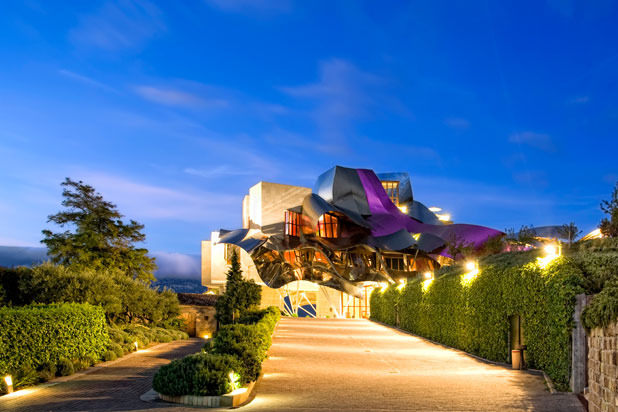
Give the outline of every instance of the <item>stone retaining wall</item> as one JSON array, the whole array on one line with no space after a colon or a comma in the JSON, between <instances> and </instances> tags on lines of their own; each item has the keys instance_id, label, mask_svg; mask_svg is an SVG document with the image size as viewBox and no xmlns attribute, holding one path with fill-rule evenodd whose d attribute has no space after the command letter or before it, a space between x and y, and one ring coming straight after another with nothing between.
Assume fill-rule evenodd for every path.
<instances>
[{"instance_id":1,"label":"stone retaining wall","mask_svg":"<svg viewBox=\"0 0 618 412\"><path fill-rule=\"evenodd\" d=\"M614 322L605 328L595 328L591 330L588 339L589 348L588 357L588 381L589 393L588 397L589 407L589 412L618 412L618 322Z\"/></svg>"}]
</instances>

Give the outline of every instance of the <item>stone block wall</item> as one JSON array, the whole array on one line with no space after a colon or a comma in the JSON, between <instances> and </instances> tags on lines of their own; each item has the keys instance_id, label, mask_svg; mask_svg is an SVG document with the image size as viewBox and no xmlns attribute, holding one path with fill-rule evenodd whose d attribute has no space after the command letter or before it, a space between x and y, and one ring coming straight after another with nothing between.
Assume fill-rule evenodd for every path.
<instances>
[{"instance_id":1,"label":"stone block wall","mask_svg":"<svg viewBox=\"0 0 618 412\"><path fill-rule=\"evenodd\" d=\"M618 322L615 322L605 328L595 328L591 330L588 339L589 350L588 355L588 381L589 393L588 398L589 408L589 412L618 412Z\"/></svg>"}]
</instances>

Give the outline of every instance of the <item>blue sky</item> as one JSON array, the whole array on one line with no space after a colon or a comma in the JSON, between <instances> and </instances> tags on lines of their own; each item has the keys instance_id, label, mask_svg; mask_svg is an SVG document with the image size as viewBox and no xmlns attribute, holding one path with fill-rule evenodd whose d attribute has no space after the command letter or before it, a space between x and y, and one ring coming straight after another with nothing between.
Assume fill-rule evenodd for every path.
<instances>
[{"instance_id":1,"label":"blue sky","mask_svg":"<svg viewBox=\"0 0 618 412\"><path fill-rule=\"evenodd\" d=\"M312 187L316 176L334 165L370 168L379 172L410 171L415 198L429 206L437 205L452 213L455 222L477 223L499 229L576 222L585 232L594 228L602 216L598 202L608 197L618 178L618 3L609 1L457 2L410 2L217 0L157 2L123 0L59 2L34 1L2 2L0 18L0 245L37 246L48 215L60 210L60 182L67 176L92 184L124 214L145 224L149 250L174 254L199 254L199 242L215 229L241 226L241 201L248 188L260 180Z\"/></svg>"}]
</instances>

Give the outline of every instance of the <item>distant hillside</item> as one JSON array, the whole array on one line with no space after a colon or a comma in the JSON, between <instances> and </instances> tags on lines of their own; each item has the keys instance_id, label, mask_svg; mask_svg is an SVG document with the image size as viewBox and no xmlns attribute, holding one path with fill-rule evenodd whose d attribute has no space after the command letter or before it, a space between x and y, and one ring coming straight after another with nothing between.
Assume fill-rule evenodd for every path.
<instances>
[{"instance_id":1,"label":"distant hillside","mask_svg":"<svg viewBox=\"0 0 618 412\"><path fill-rule=\"evenodd\" d=\"M164 287L171 289L177 293L203 293L207 291L207 288L201 285L201 281L199 280L188 279L168 278L163 278L158 280L151 285L154 287L160 287L161 289Z\"/></svg>"},{"instance_id":2,"label":"distant hillside","mask_svg":"<svg viewBox=\"0 0 618 412\"><path fill-rule=\"evenodd\" d=\"M160 252L153 252L149 254L156 258L156 262L158 269L155 273L155 277L159 277L167 279L186 279L195 282L199 285L201 276L200 256L187 254ZM49 259L47 255L46 247L30 247L0 246L0 266L10 267L17 266L31 266L39 264Z\"/></svg>"}]
</instances>

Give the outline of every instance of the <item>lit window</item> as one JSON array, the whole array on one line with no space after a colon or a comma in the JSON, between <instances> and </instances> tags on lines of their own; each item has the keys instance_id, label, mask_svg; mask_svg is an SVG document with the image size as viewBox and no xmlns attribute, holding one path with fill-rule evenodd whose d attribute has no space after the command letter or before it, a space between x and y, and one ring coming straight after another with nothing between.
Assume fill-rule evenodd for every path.
<instances>
[{"instance_id":1,"label":"lit window","mask_svg":"<svg viewBox=\"0 0 618 412\"><path fill-rule=\"evenodd\" d=\"M390 199L397 207L399 203L399 182L397 181L381 181L382 185Z\"/></svg>"},{"instance_id":2,"label":"lit window","mask_svg":"<svg viewBox=\"0 0 618 412\"><path fill-rule=\"evenodd\" d=\"M398 256L400 257L384 257L384 260L386 265L388 269L395 270L403 271L404 270L404 260L402 256Z\"/></svg>"},{"instance_id":3,"label":"lit window","mask_svg":"<svg viewBox=\"0 0 618 412\"><path fill-rule=\"evenodd\" d=\"M338 218L330 213L326 213L319 218L318 223L318 227L317 236L328 238L335 238L339 237L339 229Z\"/></svg>"},{"instance_id":4,"label":"lit window","mask_svg":"<svg viewBox=\"0 0 618 412\"><path fill-rule=\"evenodd\" d=\"M291 211L285 211L284 217L285 219L285 235L292 236L300 236L301 214Z\"/></svg>"}]
</instances>

